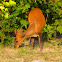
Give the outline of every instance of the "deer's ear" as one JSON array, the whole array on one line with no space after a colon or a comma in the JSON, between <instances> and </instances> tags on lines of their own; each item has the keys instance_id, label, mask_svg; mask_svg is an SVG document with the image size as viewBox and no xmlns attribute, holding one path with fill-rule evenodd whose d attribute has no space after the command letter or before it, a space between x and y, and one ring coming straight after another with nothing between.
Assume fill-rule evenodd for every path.
<instances>
[{"instance_id":1,"label":"deer's ear","mask_svg":"<svg viewBox=\"0 0 62 62\"><path fill-rule=\"evenodd\" d=\"M22 38L26 35L22 33L20 37Z\"/></svg>"},{"instance_id":2,"label":"deer's ear","mask_svg":"<svg viewBox=\"0 0 62 62\"><path fill-rule=\"evenodd\" d=\"M26 34L22 34L22 39L25 35Z\"/></svg>"},{"instance_id":3,"label":"deer's ear","mask_svg":"<svg viewBox=\"0 0 62 62\"><path fill-rule=\"evenodd\" d=\"M21 29L20 27L19 33L22 33L23 31L22 27Z\"/></svg>"},{"instance_id":4,"label":"deer's ear","mask_svg":"<svg viewBox=\"0 0 62 62\"><path fill-rule=\"evenodd\" d=\"M17 33L17 29L14 30L15 36Z\"/></svg>"}]
</instances>

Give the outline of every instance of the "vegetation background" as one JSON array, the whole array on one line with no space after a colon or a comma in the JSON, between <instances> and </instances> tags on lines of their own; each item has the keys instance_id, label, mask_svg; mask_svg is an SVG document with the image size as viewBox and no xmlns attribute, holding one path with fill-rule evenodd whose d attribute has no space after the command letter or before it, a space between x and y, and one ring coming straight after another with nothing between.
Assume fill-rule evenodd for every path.
<instances>
[{"instance_id":1,"label":"vegetation background","mask_svg":"<svg viewBox=\"0 0 62 62\"><path fill-rule=\"evenodd\" d=\"M62 0L0 0L0 46L10 46L11 44L11 48L5 47L0 47L0 62L30 62L34 60L41 60L41 59L46 61L46 62L50 61L48 62L54 62L58 61L62 62ZM45 26L45 27L42 32L43 34L43 42L44 40L47 41L44 46L44 48L43 52L39 52L39 49L37 48L34 49L36 50L30 50L28 46L24 47L23 47L20 49L16 49L12 48L12 45L14 37L14 32L13 32L16 27L19 31L20 28L23 28L25 30L27 29L29 25L28 20L28 14L31 9L33 9L34 8L40 8L42 11L45 17L45 20L47 17L47 22ZM26 41L27 43L27 40Z\"/></svg>"},{"instance_id":2,"label":"vegetation background","mask_svg":"<svg viewBox=\"0 0 62 62\"><path fill-rule=\"evenodd\" d=\"M62 0L0 0L0 45L6 45L10 44L14 37L14 35L13 31L16 27L17 29L24 28L22 29L26 30L29 24L28 21L28 14L31 9L36 8L40 8L42 11L45 17L46 18L48 14L47 22L44 29L43 30L43 39L48 39L46 40L57 38L62 37Z\"/></svg>"}]
</instances>

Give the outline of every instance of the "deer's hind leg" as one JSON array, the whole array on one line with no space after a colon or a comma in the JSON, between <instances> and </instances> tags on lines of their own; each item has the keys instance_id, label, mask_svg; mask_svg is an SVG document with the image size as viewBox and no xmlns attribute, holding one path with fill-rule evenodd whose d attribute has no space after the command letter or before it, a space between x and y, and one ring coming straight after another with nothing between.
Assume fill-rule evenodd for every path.
<instances>
[{"instance_id":1,"label":"deer's hind leg","mask_svg":"<svg viewBox=\"0 0 62 62\"><path fill-rule=\"evenodd\" d=\"M38 39L39 39L40 50L41 52L43 48L42 37L42 33L43 32L39 33Z\"/></svg>"}]
</instances>

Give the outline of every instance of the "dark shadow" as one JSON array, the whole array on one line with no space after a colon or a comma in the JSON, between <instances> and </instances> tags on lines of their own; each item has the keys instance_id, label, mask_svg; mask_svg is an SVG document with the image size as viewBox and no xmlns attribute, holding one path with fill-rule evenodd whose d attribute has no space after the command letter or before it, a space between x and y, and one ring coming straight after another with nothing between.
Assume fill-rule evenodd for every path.
<instances>
[{"instance_id":1,"label":"dark shadow","mask_svg":"<svg viewBox=\"0 0 62 62\"><path fill-rule=\"evenodd\" d=\"M24 47L26 45L22 44L18 47Z\"/></svg>"}]
</instances>

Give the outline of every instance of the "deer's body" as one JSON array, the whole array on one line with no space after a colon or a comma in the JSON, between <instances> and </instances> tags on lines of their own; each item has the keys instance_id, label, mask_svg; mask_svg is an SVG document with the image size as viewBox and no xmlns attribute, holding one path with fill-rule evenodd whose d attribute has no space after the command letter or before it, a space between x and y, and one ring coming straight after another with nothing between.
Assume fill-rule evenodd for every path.
<instances>
[{"instance_id":1,"label":"deer's body","mask_svg":"<svg viewBox=\"0 0 62 62\"><path fill-rule=\"evenodd\" d=\"M39 38L40 49L41 49L41 45L42 35L42 29L44 28L45 24L46 23L45 18L42 12L39 8L36 8L32 9L29 13L28 17L29 25L28 29L25 31L23 33L21 28L19 32L16 31L18 30L14 30L16 36L15 43L15 47L18 47L24 39L29 38L27 37L34 37L38 36ZM32 40L30 40L32 44L30 45L32 46L34 42L34 40L33 39L35 38L30 39ZM16 42L17 41L19 42Z\"/></svg>"}]
</instances>

